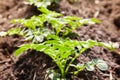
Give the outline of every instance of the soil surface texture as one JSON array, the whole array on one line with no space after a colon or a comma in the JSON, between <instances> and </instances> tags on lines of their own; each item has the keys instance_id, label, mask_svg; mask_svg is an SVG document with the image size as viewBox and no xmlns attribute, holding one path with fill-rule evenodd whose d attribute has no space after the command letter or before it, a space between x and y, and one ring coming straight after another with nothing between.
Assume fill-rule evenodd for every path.
<instances>
[{"instance_id":1,"label":"soil surface texture","mask_svg":"<svg viewBox=\"0 0 120 80\"><path fill-rule=\"evenodd\" d=\"M113 52L102 47L94 47L88 50L81 55L77 58L76 62L84 63L92 59L93 58L98 58L102 59L108 64L109 68L107 71L100 71L100 70L96 68L93 72L90 72L85 70L81 72L78 76L72 76L68 75L69 80L120 80L120 29L120 0L61 0L60 5L56 8L53 7L52 10L54 10L65 15L73 15L84 18L93 18L93 17L98 19L101 20L101 23L93 25L89 25L83 26L74 31L78 33L78 36L79 34L78 40L86 40L90 39L105 42L113 42L117 45L114 45L118 48ZM24 40L22 37L18 36L8 36L6 37L1 37L0 40L0 80L50 80L46 78L46 71L47 69L56 67L56 65L52 62L51 58L44 54L35 51L29 50L31 51L26 52L18 58L13 57L14 50L15 51L18 47L18 46L26 42ZM6 31L11 28L13 27L17 27L20 25L18 24L11 24L10 21L11 19L24 18L28 18L32 16L32 15L36 15L39 14L39 13L35 7L27 5L24 4L24 0L0 0L0 31Z\"/></svg>"}]
</instances>

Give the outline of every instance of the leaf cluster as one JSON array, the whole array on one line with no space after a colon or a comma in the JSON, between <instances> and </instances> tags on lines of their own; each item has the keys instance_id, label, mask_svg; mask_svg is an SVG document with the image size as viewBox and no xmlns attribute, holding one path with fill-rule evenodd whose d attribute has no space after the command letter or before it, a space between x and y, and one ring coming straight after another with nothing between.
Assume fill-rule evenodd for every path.
<instances>
[{"instance_id":1,"label":"leaf cluster","mask_svg":"<svg viewBox=\"0 0 120 80\"><path fill-rule=\"evenodd\" d=\"M17 34L23 36L24 36L25 40L31 40L31 41L36 43L39 42L43 42L44 40L48 35L49 34L54 34L58 36L59 36L60 33L62 33L62 37L63 36L67 35L77 28L85 24L92 24L99 23L99 20L93 19L95 18L88 19L84 19L74 16L63 16L62 14L54 12L55 11L51 11L45 8L42 7L38 9L40 10L42 14L41 14L37 16L33 16L29 19L15 19L10 22L15 23L19 23L23 25L24 27L25 28L20 27L18 28L14 28L10 29L7 33L7 35L12 35ZM2 33L1 36L3 36Z\"/></svg>"},{"instance_id":2,"label":"leaf cluster","mask_svg":"<svg viewBox=\"0 0 120 80\"><path fill-rule=\"evenodd\" d=\"M84 64L80 64L76 65L74 63L75 59L81 54L88 49L94 46L101 46L112 50L113 48L110 44L102 42L98 42L93 40L81 41L76 40L72 40L67 37L68 38L64 37L67 35L77 28L85 24L92 24L99 23L100 21L94 18L88 19L84 19L74 16L65 16L59 13L52 11L51 11L46 8L54 2L60 1L58 0L27 0L25 1L29 4L32 4L38 7L38 10L42 13L37 16L33 16L29 19L15 19L10 22L15 23L19 23L23 25L22 27L14 28L11 29L6 32L0 32L0 36L10 35L14 35L15 34L23 36L25 39L26 40L31 40L31 43L21 45L20 48L15 51L14 55L17 56L18 56L25 51L29 50L30 49L42 52L52 58L53 61L55 62L59 69L58 71L53 70L52 72L51 70L49 77L53 80L55 80L52 78L56 78L55 76L59 77L59 79L63 78L65 78L68 73L70 73L69 71L70 67L72 67L76 68L77 71L71 72L75 75L79 73L81 71L85 69L86 69L89 71L90 71L94 70L94 66L96 66L101 70L106 70L108 66L107 65L103 60L98 59L94 59ZM60 38L60 33L62 33L62 35ZM66 79L62 79L64 80Z\"/></svg>"},{"instance_id":3,"label":"leaf cluster","mask_svg":"<svg viewBox=\"0 0 120 80\"><path fill-rule=\"evenodd\" d=\"M65 79L65 77L68 72L70 66L73 65L74 60L81 54L88 49L94 46L103 46L110 49L113 49L111 45L101 42L98 42L93 40L81 41L66 39L61 39L57 38L56 40L49 40L44 42L40 44L25 44L21 46L17 51L16 49L15 56L17 56L25 51L29 49L33 49L37 51L43 52L52 58L53 60L57 65L61 72L62 77L64 77ZM90 62L85 65L82 66L83 67L85 66L86 69L90 71L91 70L92 72L91 68L92 66L92 69L95 64L99 65L100 61L94 60L93 59L94 63L93 65L93 62ZM99 69L103 70L106 70L107 68L106 69L106 64L104 62L102 65L103 67ZM82 68L80 66L79 69L77 70L80 71L82 70L79 70L80 69ZM76 67L78 68L78 66Z\"/></svg>"},{"instance_id":4,"label":"leaf cluster","mask_svg":"<svg viewBox=\"0 0 120 80\"><path fill-rule=\"evenodd\" d=\"M15 22L23 24L24 26L28 28L35 29L38 27L39 28L47 27L51 27L52 29L52 31L54 31L56 35L59 35L60 32L63 32L63 35L67 35L68 34L77 28L85 24L92 24L99 23L100 21L94 18L88 19L84 19L74 16L63 16L62 14L51 11L47 10L49 9L43 8L38 9L43 13L37 16L33 16L29 19L18 19L12 20L12 23L16 23Z\"/></svg>"}]
</instances>

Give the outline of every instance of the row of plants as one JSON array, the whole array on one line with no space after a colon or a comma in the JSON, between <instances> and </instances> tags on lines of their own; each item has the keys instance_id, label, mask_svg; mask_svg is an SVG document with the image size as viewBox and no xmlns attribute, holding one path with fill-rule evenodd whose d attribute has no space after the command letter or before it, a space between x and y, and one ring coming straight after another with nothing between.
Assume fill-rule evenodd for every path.
<instances>
[{"instance_id":1,"label":"row of plants","mask_svg":"<svg viewBox=\"0 0 120 80\"><path fill-rule=\"evenodd\" d=\"M55 4L59 4L59 0L26 0L26 2L24 3L36 6L40 13L39 15L33 15L31 18L27 19L15 19L10 22L15 23L19 23L23 25L19 27L10 29L6 32L0 32L1 37L2 36L19 35L24 37L26 41L30 40L30 43L24 44L23 44L15 51L14 56L16 57L28 50L31 49L31 50L35 50L41 52L42 52L52 58L53 62L57 64L55 65L59 68L57 69L50 69L46 71L46 75L52 80L67 80L66 75L70 74L74 75L78 75L77 74L85 69L86 69L89 71L93 71L96 65L100 70L107 70L108 66L105 62L104 60L98 59L92 59L91 61L85 62L83 65L82 63L74 64L74 62L78 56L79 56L83 53L88 49L95 46L100 46L113 50L113 48L111 44L106 43L102 42L98 42L94 40L90 40L84 41L73 40L69 38L69 34L73 33L73 29L74 30L86 24L93 24L101 22L95 18L87 19L80 18L76 16L65 16L62 14L58 13L54 11L49 10L48 7L54 3ZM76 71L72 71L71 72L70 67L72 67L76 69Z\"/></svg>"}]
</instances>

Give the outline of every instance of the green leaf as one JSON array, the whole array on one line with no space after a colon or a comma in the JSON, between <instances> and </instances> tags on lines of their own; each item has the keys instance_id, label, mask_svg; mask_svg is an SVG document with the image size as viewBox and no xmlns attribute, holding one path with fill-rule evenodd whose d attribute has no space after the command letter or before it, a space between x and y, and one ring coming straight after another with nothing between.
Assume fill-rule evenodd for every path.
<instances>
[{"instance_id":1,"label":"green leaf","mask_svg":"<svg viewBox=\"0 0 120 80\"><path fill-rule=\"evenodd\" d=\"M94 70L94 66L92 62L90 61L86 63L86 69L89 71L93 71Z\"/></svg>"},{"instance_id":2,"label":"green leaf","mask_svg":"<svg viewBox=\"0 0 120 80\"><path fill-rule=\"evenodd\" d=\"M57 36L52 34L49 34L47 37L48 40L52 40L51 39L55 40L59 40L61 39Z\"/></svg>"},{"instance_id":3,"label":"green leaf","mask_svg":"<svg viewBox=\"0 0 120 80\"><path fill-rule=\"evenodd\" d=\"M84 68L85 64L82 64L78 63L77 65L71 64L69 65L73 67L74 67L78 70L82 71Z\"/></svg>"},{"instance_id":4,"label":"green leaf","mask_svg":"<svg viewBox=\"0 0 120 80\"><path fill-rule=\"evenodd\" d=\"M65 79L61 79L60 76L61 78L61 74L52 69L49 69L45 72L47 72L47 76L52 80L67 80Z\"/></svg>"},{"instance_id":5,"label":"green leaf","mask_svg":"<svg viewBox=\"0 0 120 80\"><path fill-rule=\"evenodd\" d=\"M100 59L98 59L96 63L98 63L96 65L100 70L104 71L108 69L108 66L105 61L104 61Z\"/></svg>"},{"instance_id":6,"label":"green leaf","mask_svg":"<svg viewBox=\"0 0 120 80\"><path fill-rule=\"evenodd\" d=\"M34 50L42 52L46 50L44 49L47 49L49 46L42 44L34 44L32 47Z\"/></svg>"},{"instance_id":7,"label":"green leaf","mask_svg":"<svg viewBox=\"0 0 120 80\"><path fill-rule=\"evenodd\" d=\"M97 44L99 44L99 46L102 46L111 50L115 50L114 49L112 45L108 43L101 42Z\"/></svg>"},{"instance_id":8,"label":"green leaf","mask_svg":"<svg viewBox=\"0 0 120 80\"><path fill-rule=\"evenodd\" d=\"M91 24L100 23L100 21L94 18L90 18L92 19L83 19L78 21L83 25L86 24Z\"/></svg>"},{"instance_id":9,"label":"green leaf","mask_svg":"<svg viewBox=\"0 0 120 80\"><path fill-rule=\"evenodd\" d=\"M20 48L15 51L14 56L16 57L23 53L25 51L31 48L31 44L24 44L20 46Z\"/></svg>"},{"instance_id":10,"label":"green leaf","mask_svg":"<svg viewBox=\"0 0 120 80\"><path fill-rule=\"evenodd\" d=\"M8 36L9 35L15 35L16 34L21 35L25 34L22 32L24 31L20 29L22 28L13 28L7 31Z\"/></svg>"}]
</instances>

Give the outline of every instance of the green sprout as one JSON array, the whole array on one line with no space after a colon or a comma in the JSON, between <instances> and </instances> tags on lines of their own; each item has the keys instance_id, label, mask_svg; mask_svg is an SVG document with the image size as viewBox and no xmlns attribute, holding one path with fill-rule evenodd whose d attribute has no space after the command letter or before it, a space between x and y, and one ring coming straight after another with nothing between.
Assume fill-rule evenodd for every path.
<instances>
[{"instance_id":1,"label":"green sprout","mask_svg":"<svg viewBox=\"0 0 120 80\"><path fill-rule=\"evenodd\" d=\"M53 3L57 3L60 1L58 0L26 0L26 3L32 5L36 6L41 13L42 14L40 14L36 16L35 15L33 16L29 19L15 19L10 22L15 23L19 23L24 25L17 28L13 28L9 30L6 32L0 32L0 36L13 35L17 34L18 35L22 36L26 39L24 40L29 40L32 42L25 44L23 44L15 51L14 56L16 57L23 53L25 51L30 50L28 49L35 50L41 52L42 52L50 57L56 64L58 68L58 70L53 70L51 69L47 71L48 77L52 79L50 80L65 80L67 74L71 73L70 71L69 73L70 67L72 67L76 68L76 71L72 71L73 75L76 75L81 71L85 69L86 69L89 71L93 71L95 66L99 68L101 70L107 70L108 67L104 60L98 59L92 59L92 61L89 61L83 64L79 63L76 65L75 66L74 62L76 59L78 57L88 49L95 46L101 46L111 50L113 50L113 49L112 45L107 43L94 41L95 40L80 41L76 40L72 40L67 36L66 38L66 35L70 34L74 30L82 26L83 25L99 23L100 21L94 18L88 19L78 18L80 17L74 16L64 16L64 15L48 9L46 8L49 6ZM61 34L62 36L59 35Z\"/></svg>"},{"instance_id":2,"label":"green sprout","mask_svg":"<svg viewBox=\"0 0 120 80\"><path fill-rule=\"evenodd\" d=\"M55 39L46 41L40 44L24 44L17 50L16 51L14 55L17 56L24 52L25 51L29 49L32 49L38 51L43 52L47 55L51 57L58 67L60 71L62 79L63 78L67 77L66 76L67 73L68 75L69 68L74 65L73 63L78 56L88 49L94 46L102 46L104 47L112 50L113 48L112 46L106 43L94 41L94 40L81 41L66 39L60 39L58 37L56 41ZM99 69L104 70L108 69L107 68L106 66L108 65L104 62L100 60L95 59L91 62L85 64L87 65L78 66L80 67L77 66L78 71L77 71L73 74L76 74L82 70L86 68L87 70L91 71L94 70L90 68L92 68L96 65ZM103 66L102 68L100 67Z\"/></svg>"}]
</instances>

